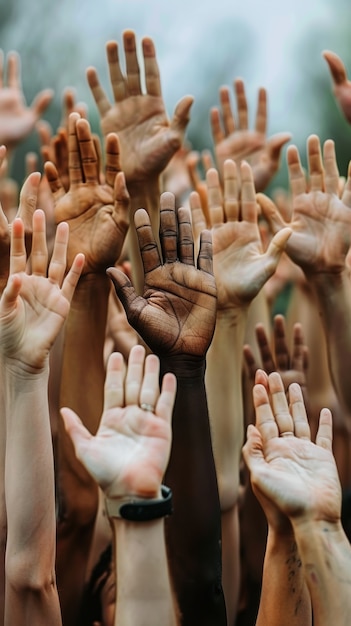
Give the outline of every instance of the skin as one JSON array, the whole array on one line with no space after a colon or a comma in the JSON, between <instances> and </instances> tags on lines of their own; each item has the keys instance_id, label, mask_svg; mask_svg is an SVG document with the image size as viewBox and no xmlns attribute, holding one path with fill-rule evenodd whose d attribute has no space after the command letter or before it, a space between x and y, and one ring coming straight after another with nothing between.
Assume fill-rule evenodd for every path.
<instances>
[{"instance_id":1,"label":"skin","mask_svg":"<svg viewBox=\"0 0 351 626\"><path fill-rule=\"evenodd\" d=\"M344 116L349 123L351 123L351 82L348 78L345 66L341 58L334 52L326 50L327 51L323 51L323 56L327 63L328 64L333 86L333 92L336 100Z\"/></svg>"},{"instance_id":2,"label":"skin","mask_svg":"<svg viewBox=\"0 0 351 626\"><path fill-rule=\"evenodd\" d=\"M250 130L248 124L248 108L244 83L241 79L235 79L234 88L237 107L237 120L235 120L230 101L230 89L225 86L221 87L219 94L220 98L220 109L215 107L211 111L211 126L217 166L222 178L225 159L232 159L239 165L243 159L248 160L252 167L255 186L257 192L264 190L267 186L279 167L282 146L292 137L289 133L280 133L268 139L266 138L267 124L267 97L266 90L262 88L259 91L256 117L254 130Z\"/></svg>"},{"instance_id":3,"label":"skin","mask_svg":"<svg viewBox=\"0 0 351 626\"><path fill-rule=\"evenodd\" d=\"M104 409L96 436L92 436L75 413L66 407L61 410L65 425L74 443L76 454L110 500L126 497L150 498L159 497L161 483L169 459L171 444L171 419L176 390L176 380L174 375L167 373L163 379L161 393L159 389L159 362L155 354L145 358L145 348L136 345L130 353L127 371L121 353L114 353L110 356L106 375ZM135 523L111 517L111 524L118 550L115 554L117 586L116 609L111 605L103 623L117 626L141 623L145 626L155 624L155 613L163 625L172 626L178 623L171 590L164 536L164 519L159 519L149 522ZM155 407L154 411L145 411L139 407L144 402Z\"/></svg>"},{"instance_id":4,"label":"skin","mask_svg":"<svg viewBox=\"0 0 351 626\"><path fill-rule=\"evenodd\" d=\"M51 262L47 271L47 254L44 213L38 209L33 215L33 237L31 257L32 273L26 271L27 260L24 223L19 217L15 219L11 231L10 276L0 301L0 324L1 334L0 351L2 383L5 390L6 437L5 489L7 520L5 611L4 624L61 624L61 615L55 579L55 556L56 534L54 481L54 470L47 393L49 366L49 353L68 314L71 302L84 262L83 254L77 256L65 278L68 226L64 222L58 228Z\"/></svg>"}]
</instances>

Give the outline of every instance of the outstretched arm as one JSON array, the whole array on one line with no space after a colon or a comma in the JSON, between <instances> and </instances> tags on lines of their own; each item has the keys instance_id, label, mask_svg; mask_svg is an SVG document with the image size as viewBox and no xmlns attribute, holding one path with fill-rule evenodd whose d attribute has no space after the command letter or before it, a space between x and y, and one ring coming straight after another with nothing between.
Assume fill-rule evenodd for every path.
<instances>
[{"instance_id":1,"label":"outstretched arm","mask_svg":"<svg viewBox=\"0 0 351 626\"><path fill-rule=\"evenodd\" d=\"M297 147L291 146L287 153L290 181L293 197L293 215L290 223L286 224L273 203L260 193L258 199L263 212L269 221L274 232L288 225L292 228L292 234L285 249L293 261L303 269L315 294L326 334L331 374L340 399L350 412L351 401L348 371L351 352L351 306L349 278L345 264L345 258L349 248L351 236L351 179L350 172L341 197L338 192L339 176L335 155L334 144L330 139L325 142L322 159L318 136L312 135L308 140L308 152L310 189L307 191L307 182L301 164Z\"/></svg>"},{"instance_id":2,"label":"outstretched arm","mask_svg":"<svg viewBox=\"0 0 351 626\"><path fill-rule=\"evenodd\" d=\"M159 224L159 214L158 205L160 192L159 177L172 157L182 144L189 118L189 114L193 99L190 95L183 97L177 105L171 119L168 117L162 95L159 70L153 40L147 37L142 40L143 68L140 67L136 49L136 39L133 31L128 30L123 33L123 42L126 70L123 75L120 65L118 43L110 40L106 46L111 85L114 99L110 102L100 84L96 70L90 66L87 71L88 82L100 114L102 132L105 138L112 132L118 134L121 150L121 167L125 174L126 181L131 198L131 224L129 235L130 256L133 268L133 280L140 294L143 288L143 273L138 244L133 221L133 215L138 208L143 207L148 211L154 231L158 234ZM142 72L147 92L143 93L141 85Z\"/></svg>"},{"instance_id":3,"label":"outstretched arm","mask_svg":"<svg viewBox=\"0 0 351 626\"><path fill-rule=\"evenodd\" d=\"M164 512L156 513L147 521L135 521L113 511L124 500L131 502L136 499L144 512L153 499L163 500L161 482L168 462L171 444L171 420L176 388L176 380L172 374L166 374L163 380L161 394L159 388L159 362L155 354L145 358L145 350L141 345L131 349L126 373L122 354L114 353L110 356L106 375L104 409L96 436L92 436L72 410L64 408L62 412L66 427L73 441L77 456L105 493L106 505L114 535L117 590L116 599L117 605L110 607L116 626L131 626L137 623L153 626L157 622L166 626L173 626L177 623L176 612L171 589L164 534Z\"/></svg>"},{"instance_id":4,"label":"outstretched arm","mask_svg":"<svg viewBox=\"0 0 351 626\"><path fill-rule=\"evenodd\" d=\"M62 223L57 231L52 259L47 274L47 253L45 237L45 220L43 212L38 210L33 215L33 238L31 258L32 274L25 273L27 259L24 241L24 223L17 217L12 225L10 267L10 276L0 301L0 348L6 412L6 444L5 489L8 528L6 559L5 625L30 623L41 624L61 624L61 616L55 579L55 556L56 534L53 457L48 404L48 359L50 350L68 314L70 303L84 263L83 254L76 257L65 279L68 226Z\"/></svg>"},{"instance_id":5,"label":"outstretched arm","mask_svg":"<svg viewBox=\"0 0 351 626\"><path fill-rule=\"evenodd\" d=\"M332 452L332 421L329 409L322 409L316 440L316 444L312 443L300 385L292 384L289 390L289 406L280 376L274 372L268 377L261 371L254 390L254 401L256 409L256 427L249 426L247 443L244 448L245 459L250 469L252 483L260 498L290 521L295 538L306 582L311 598L314 624L321 626L329 624L334 620L339 624L347 624L351 606L349 592L351 581L351 548L340 523L341 501L341 489L335 462ZM300 577L296 561L294 574L290 576L291 596L298 601L296 582ZM287 570L293 565L289 559L286 563ZM286 576L289 580L288 570Z\"/></svg>"},{"instance_id":6,"label":"outstretched arm","mask_svg":"<svg viewBox=\"0 0 351 626\"><path fill-rule=\"evenodd\" d=\"M138 210L134 216L144 268L145 279L143 296L137 296L128 278L118 270L110 268L109 273L130 322L148 345L160 357L161 373L172 372L177 376L177 391L173 421L173 442L170 460L166 474L167 484L172 488L174 499L174 513L167 523L167 544L173 581L184 625L220 625L226 622L225 606L221 585L220 526L220 510L214 461L213 457L204 379L206 353L214 331L216 303L216 290L212 269L212 246L209 231L202 232L197 265L194 259L194 250L189 211L182 208L175 212L173 194L165 193L161 196L160 227L161 258L146 210Z\"/></svg>"}]
</instances>

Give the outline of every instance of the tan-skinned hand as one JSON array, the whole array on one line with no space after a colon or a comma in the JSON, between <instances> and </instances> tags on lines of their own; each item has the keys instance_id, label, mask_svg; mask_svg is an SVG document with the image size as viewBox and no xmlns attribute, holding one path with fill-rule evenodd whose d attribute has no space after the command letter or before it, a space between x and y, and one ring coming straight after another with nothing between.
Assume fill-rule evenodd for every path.
<instances>
[{"instance_id":1,"label":"tan-skinned hand","mask_svg":"<svg viewBox=\"0 0 351 626\"><path fill-rule=\"evenodd\" d=\"M292 234L287 243L286 251L292 260L304 270L306 274L331 273L341 273L345 266L345 258L349 248L351 233L351 183L350 172L341 197L339 197L339 174L337 166L333 140L327 140L324 145L322 160L319 138L312 134L307 141L309 172L309 185L301 164L298 149L294 146L289 146L287 154L290 184L293 198L293 212L290 223L285 222L274 203L262 194L258 194L257 199L264 215L274 233L288 226L292 229Z\"/></svg>"},{"instance_id":2,"label":"tan-skinned hand","mask_svg":"<svg viewBox=\"0 0 351 626\"><path fill-rule=\"evenodd\" d=\"M217 167L222 178L225 159L232 159L239 165L242 160L247 160L252 168L255 187L257 192L263 191L267 186L279 168L282 147L291 139L291 133L280 133L267 139L267 94L264 88L259 89L257 110L254 130L249 130L248 113L248 107L245 90L244 82L239 78L234 81L234 86L237 108L237 120L235 120L230 100L230 89L225 86L221 87L219 94L220 98L220 109L214 107L211 111L211 127L214 144Z\"/></svg>"},{"instance_id":3,"label":"tan-skinned hand","mask_svg":"<svg viewBox=\"0 0 351 626\"><path fill-rule=\"evenodd\" d=\"M243 449L244 458L250 470L253 489L264 506L265 498L283 515L291 520L336 522L340 520L341 500L341 488L332 448L332 418L329 409L322 409L315 444L311 440L310 431L301 390L298 384L292 384L289 389L289 405L279 373L272 373L268 376L259 369L253 395L256 417L256 426L250 425L248 429L248 439Z\"/></svg>"},{"instance_id":4,"label":"tan-skinned hand","mask_svg":"<svg viewBox=\"0 0 351 626\"><path fill-rule=\"evenodd\" d=\"M9 53L7 57L6 78L5 81L4 55L1 50L0 57L0 144L5 144L8 149L12 149L27 137L35 127L38 120L46 110L52 99L53 95L52 90L47 89L39 93L34 100L30 107L27 107L21 85L20 58L16 52Z\"/></svg>"},{"instance_id":5,"label":"tan-skinned hand","mask_svg":"<svg viewBox=\"0 0 351 626\"><path fill-rule=\"evenodd\" d=\"M105 272L106 268L115 263L121 252L128 225L129 196L125 184L124 174L120 171L119 156L119 145L117 135L111 134L106 139L106 178L104 183L100 184L99 163L88 121L80 118L77 113L71 113L69 120L68 152L70 184L69 191L65 191L60 181L56 167L50 162L45 163L45 171L54 197L56 222L67 221L70 228L70 238L68 250L68 268L77 252L85 253L85 263L83 274Z\"/></svg>"},{"instance_id":6,"label":"tan-skinned hand","mask_svg":"<svg viewBox=\"0 0 351 626\"><path fill-rule=\"evenodd\" d=\"M194 192L190 198L193 227L196 240L203 228L212 227L214 273L217 287L218 310L230 310L234 307L248 305L275 270L287 240L292 232L288 229L280 232L278 237L274 237L264 254L258 224L258 207L255 197L255 190L251 167L246 162L242 163L240 169L240 184L236 164L228 159L224 165L224 192L222 196L218 173L215 169L209 169L206 176L209 213L210 223L206 224L204 212L201 207L199 195Z\"/></svg>"},{"instance_id":7,"label":"tan-skinned hand","mask_svg":"<svg viewBox=\"0 0 351 626\"><path fill-rule=\"evenodd\" d=\"M113 353L109 359L105 383L104 408L99 428L95 436L88 431L75 413L67 408L61 409L66 428L73 441L77 456L91 475L98 483L108 498L131 496L150 498L158 496L161 483L169 459L171 444L171 420L176 388L176 377L172 374L166 374L163 379L161 393L159 389L159 359L154 355L148 355L145 360L145 349L141 346L134 346L130 353L127 371L121 353ZM144 403L156 408L153 412L144 410L139 407Z\"/></svg>"},{"instance_id":8,"label":"tan-skinned hand","mask_svg":"<svg viewBox=\"0 0 351 626\"><path fill-rule=\"evenodd\" d=\"M110 77L115 102L110 102L100 84L96 70L92 67L88 68L87 73L88 82L99 111L102 131L105 139L110 132L118 133L121 149L121 165L126 177L127 184L147 182L152 177L157 178L182 144L189 117L189 112L194 99L190 96L184 96L176 106L172 119L168 118L162 96L159 72L153 40L146 37L142 40L146 93L142 93L139 64L136 51L135 33L128 30L123 33L123 42L127 74L123 75L120 65L118 45L115 41L108 42L106 46Z\"/></svg>"},{"instance_id":9,"label":"tan-skinned hand","mask_svg":"<svg viewBox=\"0 0 351 626\"><path fill-rule=\"evenodd\" d=\"M23 221L19 217L13 221L11 232L10 269L9 279L0 301L0 351L7 360L7 366L24 368L29 373L35 373L45 366L51 348L69 312L70 304L84 264L84 257L81 253L75 257L70 270L65 278L66 256L69 234L68 224L64 223L60 224L57 230L52 258L48 268L48 258L46 242L45 215L42 210L36 210L33 215L33 230L31 256L31 273L26 273L27 255L25 245L25 233Z\"/></svg>"},{"instance_id":10,"label":"tan-skinned hand","mask_svg":"<svg viewBox=\"0 0 351 626\"><path fill-rule=\"evenodd\" d=\"M153 352L161 356L188 355L204 358L213 335L216 315L216 288L212 268L212 243L209 231L202 232L199 253L196 266L194 259L194 249L190 217L190 213L186 208L175 209L174 196L167 192L161 195L160 226L161 258L151 227L149 216L144 209L139 209L135 214L135 221L144 270L144 295L138 297L128 277L116 268L111 268L107 271L115 286L116 292L125 309L129 323L134 327Z\"/></svg>"}]
</instances>

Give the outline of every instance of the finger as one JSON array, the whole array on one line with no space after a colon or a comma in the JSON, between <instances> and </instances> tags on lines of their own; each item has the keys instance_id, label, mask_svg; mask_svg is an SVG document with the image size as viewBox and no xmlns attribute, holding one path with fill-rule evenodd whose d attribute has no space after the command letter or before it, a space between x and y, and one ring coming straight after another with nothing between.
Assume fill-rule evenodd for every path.
<instances>
[{"instance_id":1,"label":"finger","mask_svg":"<svg viewBox=\"0 0 351 626\"><path fill-rule=\"evenodd\" d=\"M283 383L280 376L277 372L274 372L269 375L269 388L271 396L274 417L281 436L288 434L294 433L294 424L290 414Z\"/></svg>"},{"instance_id":2,"label":"finger","mask_svg":"<svg viewBox=\"0 0 351 626\"><path fill-rule=\"evenodd\" d=\"M244 83L242 79L239 78L234 81L234 86L236 98L238 115L238 128L241 130L246 130L248 127L248 109L246 96Z\"/></svg>"},{"instance_id":3,"label":"finger","mask_svg":"<svg viewBox=\"0 0 351 626\"><path fill-rule=\"evenodd\" d=\"M260 384L255 384L253 388L253 400L256 418L256 427L260 433L263 443L265 443L271 439L279 436L279 431L270 405L267 391L264 385Z\"/></svg>"},{"instance_id":4,"label":"finger","mask_svg":"<svg viewBox=\"0 0 351 626\"><path fill-rule=\"evenodd\" d=\"M68 135L66 129L60 128L58 131L57 137L54 140L54 149L56 164L60 176L64 179L69 179L69 158L68 139Z\"/></svg>"},{"instance_id":5,"label":"finger","mask_svg":"<svg viewBox=\"0 0 351 626\"><path fill-rule=\"evenodd\" d=\"M258 100L256 116L255 127L256 131L265 135L267 131L267 94L266 89L260 87L258 94Z\"/></svg>"},{"instance_id":6,"label":"finger","mask_svg":"<svg viewBox=\"0 0 351 626\"><path fill-rule=\"evenodd\" d=\"M292 369L300 372L304 372L304 351L305 347L303 333L301 324L295 323L293 329L293 346L291 362L291 367Z\"/></svg>"},{"instance_id":7,"label":"finger","mask_svg":"<svg viewBox=\"0 0 351 626\"><path fill-rule=\"evenodd\" d=\"M51 191L54 197L56 204L60 198L62 198L65 194L65 190L60 180L56 166L51 162L49 161L44 164L44 169L49 185Z\"/></svg>"},{"instance_id":8,"label":"finger","mask_svg":"<svg viewBox=\"0 0 351 626\"><path fill-rule=\"evenodd\" d=\"M292 195L295 196L302 194L306 192L306 180L304 172L301 165L300 158L298 150L296 146L289 146L287 150L287 162L289 174L289 178Z\"/></svg>"},{"instance_id":9,"label":"finger","mask_svg":"<svg viewBox=\"0 0 351 626\"><path fill-rule=\"evenodd\" d=\"M336 160L335 147L334 141L330 140L324 141L323 152L324 161L325 177L325 188L326 192L330 194L334 194L338 195L339 187L339 172Z\"/></svg>"},{"instance_id":10,"label":"finger","mask_svg":"<svg viewBox=\"0 0 351 626\"><path fill-rule=\"evenodd\" d=\"M32 246L31 255L32 273L35 275L46 276L48 261L48 253L46 239L46 234L45 213L40 209L36 209L33 215L33 225Z\"/></svg>"},{"instance_id":11,"label":"finger","mask_svg":"<svg viewBox=\"0 0 351 626\"><path fill-rule=\"evenodd\" d=\"M96 133L93 133L92 136L93 141L97 158L97 167L99 180L103 183L102 176L101 168L103 161L102 150L100 138ZM109 135L108 135L106 139L106 142L107 142ZM105 144L105 151L106 149L106 143Z\"/></svg>"},{"instance_id":12,"label":"finger","mask_svg":"<svg viewBox=\"0 0 351 626\"><path fill-rule=\"evenodd\" d=\"M216 169L212 168L206 173L206 180L208 195L208 203L210 218L211 223L212 227L216 227L220 225L224 222L224 218L223 203L222 193L218 173Z\"/></svg>"},{"instance_id":13,"label":"finger","mask_svg":"<svg viewBox=\"0 0 351 626\"><path fill-rule=\"evenodd\" d=\"M124 390L125 368L124 360L122 354L115 352L110 355L108 361L104 389L104 412L112 408L124 406Z\"/></svg>"},{"instance_id":14,"label":"finger","mask_svg":"<svg viewBox=\"0 0 351 626\"><path fill-rule=\"evenodd\" d=\"M327 62L330 70L333 82L336 85L341 85L347 81L347 75L345 67L341 59L338 55L331 51L325 50L322 54L324 58Z\"/></svg>"},{"instance_id":15,"label":"finger","mask_svg":"<svg viewBox=\"0 0 351 626\"><path fill-rule=\"evenodd\" d=\"M83 253L78 253L74 259L70 269L65 278L63 282L61 292L68 302L71 302L77 285L83 270L85 262L85 257Z\"/></svg>"},{"instance_id":16,"label":"finger","mask_svg":"<svg viewBox=\"0 0 351 626\"><path fill-rule=\"evenodd\" d=\"M156 58L155 47L152 38L144 38L142 41L142 45L144 61L145 77L146 90L149 95L157 97L162 97L160 78L159 70Z\"/></svg>"},{"instance_id":17,"label":"finger","mask_svg":"<svg viewBox=\"0 0 351 626\"><path fill-rule=\"evenodd\" d=\"M255 358L254 353L251 347L247 344L246 343L243 347L243 354L245 363L247 367L249 377L253 382L255 375L255 374L258 368L258 364Z\"/></svg>"},{"instance_id":18,"label":"finger","mask_svg":"<svg viewBox=\"0 0 351 626\"><path fill-rule=\"evenodd\" d=\"M176 394L177 380L174 374L170 373L166 373L163 378L162 383L161 392L157 402L155 413L157 416L171 423L173 410Z\"/></svg>"},{"instance_id":19,"label":"finger","mask_svg":"<svg viewBox=\"0 0 351 626\"><path fill-rule=\"evenodd\" d=\"M345 184L342 196L342 200L344 204L350 208L351 208L351 160L348 167L348 175L347 180Z\"/></svg>"},{"instance_id":20,"label":"finger","mask_svg":"<svg viewBox=\"0 0 351 626\"><path fill-rule=\"evenodd\" d=\"M131 350L129 355L128 364L125 382L125 405L139 405L139 400L144 371L145 349L142 345L135 345Z\"/></svg>"},{"instance_id":21,"label":"finger","mask_svg":"<svg viewBox=\"0 0 351 626\"><path fill-rule=\"evenodd\" d=\"M189 209L185 208L179 208L177 216L178 218L178 240L179 260L185 264L194 266L194 242L193 238L192 229L191 218Z\"/></svg>"},{"instance_id":22,"label":"finger","mask_svg":"<svg viewBox=\"0 0 351 626\"><path fill-rule=\"evenodd\" d=\"M170 122L170 128L171 130L179 133L181 137L182 137L190 119L190 110L195 99L191 96L184 96L177 104L175 108L173 116Z\"/></svg>"},{"instance_id":23,"label":"finger","mask_svg":"<svg viewBox=\"0 0 351 626\"><path fill-rule=\"evenodd\" d=\"M192 225L194 236L195 241L198 242L202 231L207 228L207 226L204 214L202 208L199 194L196 192L192 192L189 198L189 202L191 211L192 221Z\"/></svg>"},{"instance_id":24,"label":"finger","mask_svg":"<svg viewBox=\"0 0 351 626\"><path fill-rule=\"evenodd\" d=\"M326 408L323 408L320 413L319 424L317 433L316 438L316 444L321 447L326 449L332 452L332 443L333 439L332 426L332 415L330 410Z\"/></svg>"},{"instance_id":25,"label":"finger","mask_svg":"<svg viewBox=\"0 0 351 626\"><path fill-rule=\"evenodd\" d=\"M278 167L279 167L282 150L285 144L290 141L292 137L291 133L278 133L270 138L266 143L266 148L271 162L271 166L273 171L277 171Z\"/></svg>"},{"instance_id":26,"label":"finger","mask_svg":"<svg viewBox=\"0 0 351 626\"><path fill-rule=\"evenodd\" d=\"M10 275L0 301L0 306L1 314L4 316L11 314L14 310L16 308L17 298L20 292L22 285L22 279L19 273Z\"/></svg>"},{"instance_id":27,"label":"finger","mask_svg":"<svg viewBox=\"0 0 351 626\"><path fill-rule=\"evenodd\" d=\"M106 145L105 149L106 161L105 171L106 175L106 183L112 187L114 187L114 185L117 173L121 171L120 160L120 147L118 137L115 133L108 133L106 140Z\"/></svg>"},{"instance_id":28,"label":"finger","mask_svg":"<svg viewBox=\"0 0 351 626\"><path fill-rule=\"evenodd\" d=\"M258 193L256 196L256 200L260 208L263 215L267 221L273 233L276 233L286 226L286 225L276 206L272 201L272 200L262 193Z\"/></svg>"},{"instance_id":29,"label":"finger","mask_svg":"<svg viewBox=\"0 0 351 626\"><path fill-rule=\"evenodd\" d=\"M230 100L230 95L229 88L225 86L220 88L219 94L222 112L222 117L225 133L227 136L231 134L235 131L235 123Z\"/></svg>"},{"instance_id":30,"label":"finger","mask_svg":"<svg viewBox=\"0 0 351 626\"><path fill-rule=\"evenodd\" d=\"M25 164L26 176L28 176L32 173L38 171L38 157L36 153L34 152L28 152L25 156Z\"/></svg>"},{"instance_id":31,"label":"finger","mask_svg":"<svg viewBox=\"0 0 351 626\"><path fill-rule=\"evenodd\" d=\"M260 354L261 358L262 366L263 370L268 374L273 372L276 368L271 350L265 328L263 324L258 323L255 328L256 339Z\"/></svg>"},{"instance_id":32,"label":"finger","mask_svg":"<svg viewBox=\"0 0 351 626\"><path fill-rule=\"evenodd\" d=\"M140 95L141 93L140 73L136 50L135 34L132 30L128 30L123 33L123 38L126 66L126 77L128 92L128 96L133 96Z\"/></svg>"},{"instance_id":33,"label":"finger","mask_svg":"<svg viewBox=\"0 0 351 626\"><path fill-rule=\"evenodd\" d=\"M17 216L21 218L23 222L25 231L30 233L32 229L32 224L33 214L37 206L37 201L41 176L39 172L34 172L28 176L23 185L20 194L20 198Z\"/></svg>"},{"instance_id":34,"label":"finger","mask_svg":"<svg viewBox=\"0 0 351 626\"><path fill-rule=\"evenodd\" d=\"M161 260L160 256L154 235L152 231L149 215L144 209L140 209L135 212L134 221L138 239L140 252L143 264L145 274L151 272L161 265Z\"/></svg>"},{"instance_id":35,"label":"finger","mask_svg":"<svg viewBox=\"0 0 351 626\"><path fill-rule=\"evenodd\" d=\"M289 400L291 413L293 418L294 426L294 432L296 437L310 440L311 436L310 429L308 421L303 397L300 385L296 383L292 383L289 387Z\"/></svg>"},{"instance_id":36,"label":"finger","mask_svg":"<svg viewBox=\"0 0 351 626\"><path fill-rule=\"evenodd\" d=\"M225 221L237 221L239 217L239 184L236 163L231 160L226 160L224 163L223 177L224 187L224 213Z\"/></svg>"},{"instance_id":37,"label":"finger","mask_svg":"<svg viewBox=\"0 0 351 626\"><path fill-rule=\"evenodd\" d=\"M277 267L282 254L286 247L288 240L292 234L292 228L284 228L277 232L274 236L270 242L265 254L264 254L262 259L266 274L267 279L274 274Z\"/></svg>"},{"instance_id":38,"label":"finger","mask_svg":"<svg viewBox=\"0 0 351 626\"><path fill-rule=\"evenodd\" d=\"M111 109L111 105L107 97L105 92L102 87L101 87L96 69L93 67L89 67L86 72L87 80L93 96L101 117L102 117Z\"/></svg>"},{"instance_id":39,"label":"finger","mask_svg":"<svg viewBox=\"0 0 351 626\"><path fill-rule=\"evenodd\" d=\"M210 112L210 121L212 137L214 142L215 146L221 142L225 139L225 135L222 129L221 124L219 109L215 107L213 107Z\"/></svg>"},{"instance_id":40,"label":"finger","mask_svg":"<svg viewBox=\"0 0 351 626\"><path fill-rule=\"evenodd\" d=\"M242 220L253 223L257 223L257 219L258 207L256 201L256 195L252 170L249 164L246 161L242 162L240 167L241 187L241 214Z\"/></svg>"},{"instance_id":41,"label":"finger","mask_svg":"<svg viewBox=\"0 0 351 626\"><path fill-rule=\"evenodd\" d=\"M129 224L129 219L130 197L127 188L124 173L122 172L118 172L115 179L114 192L115 201L112 216L119 232L121 240L121 245L126 235Z\"/></svg>"},{"instance_id":42,"label":"finger","mask_svg":"<svg viewBox=\"0 0 351 626\"><path fill-rule=\"evenodd\" d=\"M198 257L197 261L197 265L198 269L203 271L213 276L213 261L212 238L210 230L204 230L200 236L200 244Z\"/></svg>"},{"instance_id":43,"label":"finger","mask_svg":"<svg viewBox=\"0 0 351 626\"><path fill-rule=\"evenodd\" d=\"M210 150L202 150L201 155L201 159L204 170L206 172L211 168L215 167L214 161Z\"/></svg>"},{"instance_id":44,"label":"finger","mask_svg":"<svg viewBox=\"0 0 351 626\"><path fill-rule=\"evenodd\" d=\"M67 259L67 249L69 237L69 228L67 223L63 222L57 225L53 250L48 272L48 277L54 282L61 286L65 274Z\"/></svg>"},{"instance_id":45,"label":"finger","mask_svg":"<svg viewBox=\"0 0 351 626\"><path fill-rule=\"evenodd\" d=\"M257 466L257 463L264 463L263 440L260 431L256 427L249 423L247 430L247 439L245 444L242 450L245 462L247 466L252 473L251 480L254 481L254 471Z\"/></svg>"},{"instance_id":46,"label":"finger","mask_svg":"<svg viewBox=\"0 0 351 626\"><path fill-rule=\"evenodd\" d=\"M144 373L139 400L140 407L144 404L154 408L151 412L155 413L157 401L160 393L159 386L159 374L160 366L158 357L153 354L146 356L145 363Z\"/></svg>"},{"instance_id":47,"label":"finger","mask_svg":"<svg viewBox=\"0 0 351 626\"><path fill-rule=\"evenodd\" d=\"M21 90L21 81L20 62L20 58L17 52L9 52L7 59L7 87Z\"/></svg>"},{"instance_id":48,"label":"finger","mask_svg":"<svg viewBox=\"0 0 351 626\"><path fill-rule=\"evenodd\" d=\"M255 375L255 384L260 384L264 386L267 392L268 395L269 391L269 382L268 375L263 369L259 368L256 372Z\"/></svg>"},{"instance_id":49,"label":"finger","mask_svg":"<svg viewBox=\"0 0 351 626\"><path fill-rule=\"evenodd\" d=\"M83 176L81 160L77 132L77 124L80 119L79 115L77 113L73 113L69 115L68 130L68 139L69 161L69 171L70 185L74 186L78 185L83 182Z\"/></svg>"},{"instance_id":50,"label":"finger","mask_svg":"<svg viewBox=\"0 0 351 626\"><path fill-rule=\"evenodd\" d=\"M128 321L132 324L134 312L137 316L146 304L145 299L137 295L131 282L125 274L116 268L112 267L106 271L114 286L116 294L120 301L126 313Z\"/></svg>"},{"instance_id":51,"label":"finger","mask_svg":"<svg viewBox=\"0 0 351 626\"><path fill-rule=\"evenodd\" d=\"M290 359L288 347L286 339L285 319L283 315L276 315L274 318L273 327L274 347L276 363L277 369L281 371L287 371L290 366Z\"/></svg>"},{"instance_id":52,"label":"finger","mask_svg":"<svg viewBox=\"0 0 351 626\"><path fill-rule=\"evenodd\" d=\"M36 125L36 127L39 137L40 143L42 147L46 146L49 147L51 143L52 134L53 134L51 125L45 120L39 120Z\"/></svg>"},{"instance_id":53,"label":"finger","mask_svg":"<svg viewBox=\"0 0 351 626\"><path fill-rule=\"evenodd\" d=\"M31 104L31 108L34 113L36 118L39 118L46 110L51 102L53 98L54 94L53 90L49 89L45 89L36 96Z\"/></svg>"},{"instance_id":54,"label":"finger","mask_svg":"<svg viewBox=\"0 0 351 626\"><path fill-rule=\"evenodd\" d=\"M85 448L89 443L93 437L84 425L76 413L68 408L64 407L60 409L60 412L64 422L65 428L71 439L72 440L77 458L81 458L81 454L82 448Z\"/></svg>"},{"instance_id":55,"label":"finger","mask_svg":"<svg viewBox=\"0 0 351 626\"><path fill-rule=\"evenodd\" d=\"M308 138L307 142L308 164L309 168L310 190L313 191L324 191L324 171L323 167L320 143L318 135L312 135Z\"/></svg>"},{"instance_id":56,"label":"finger","mask_svg":"<svg viewBox=\"0 0 351 626\"><path fill-rule=\"evenodd\" d=\"M164 192L160 198L160 240L163 258L163 263L173 263L178 260L177 240L178 242L177 225L177 220L175 210L175 198L173 194L169 192Z\"/></svg>"},{"instance_id":57,"label":"finger","mask_svg":"<svg viewBox=\"0 0 351 626\"><path fill-rule=\"evenodd\" d=\"M126 90L126 85L125 80L120 67L119 57L118 50L118 46L117 42L113 41L109 41L106 45L106 50L108 62L111 86L113 91L114 97L115 102L119 102L123 100L127 95Z\"/></svg>"},{"instance_id":58,"label":"finger","mask_svg":"<svg viewBox=\"0 0 351 626\"><path fill-rule=\"evenodd\" d=\"M10 269L9 271L10 275L17 273L24 272L26 268L27 257L26 252L24 238L24 225L22 220L18 216L12 223L11 235L10 258Z\"/></svg>"},{"instance_id":59,"label":"finger","mask_svg":"<svg viewBox=\"0 0 351 626\"><path fill-rule=\"evenodd\" d=\"M82 119L78 119L76 123L76 130L80 156L81 167L83 172L84 180L87 184L98 184L99 180L99 175L97 161L97 156L95 150L95 146L92 138L89 121Z\"/></svg>"}]
</instances>

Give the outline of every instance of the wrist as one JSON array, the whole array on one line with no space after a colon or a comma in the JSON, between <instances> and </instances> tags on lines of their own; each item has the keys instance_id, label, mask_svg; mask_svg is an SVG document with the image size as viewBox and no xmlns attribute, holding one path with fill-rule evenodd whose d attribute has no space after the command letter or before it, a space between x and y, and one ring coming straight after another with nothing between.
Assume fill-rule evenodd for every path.
<instances>
[{"instance_id":1,"label":"wrist","mask_svg":"<svg viewBox=\"0 0 351 626\"><path fill-rule=\"evenodd\" d=\"M129 496L106 498L105 503L106 511L109 518L117 519L121 519L133 522L147 522L167 516L172 513L172 493L171 489L162 484L158 492L152 497L136 496L138 495Z\"/></svg>"},{"instance_id":2,"label":"wrist","mask_svg":"<svg viewBox=\"0 0 351 626\"><path fill-rule=\"evenodd\" d=\"M178 381L182 379L187 380L193 380L197 378L203 379L204 377L206 366L206 361L205 357L199 357L188 355L175 355L171 356L160 356L160 369L162 377L167 372L174 373Z\"/></svg>"},{"instance_id":3,"label":"wrist","mask_svg":"<svg viewBox=\"0 0 351 626\"><path fill-rule=\"evenodd\" d=\"M71 305L71 310L79 309L84 306L84 310L101 306L103 302L107 303L111 285L109 277L105 274L100 274L91 273L84 275L80 278L73 297Z\"/></svg>"},{"instance_id":4,"label":"wrist","mask_svg":"<svg viewBox=\"0 0 351 626\"><path fill-rule=\"evenodd\" d=\"M160 181L158 175L144 180L134 180L130 179L126 181L129 194L130 194L132 208L134 211L140 208L144 208L159 211L160 185Z\"/></svg>"},{"instance_id":5,"label":"wrist","mask_svg":"<svg viewBox=\"0 0 351 626\"><path fill-rule=\"evenodd\" d=\"M31 363L20 360L16 358L3 355L1 355L1 370L3 377L7 380L17 381L23 386L27 381L31 385L31 381L47 379L49 374L49 355L48 355L36 363Z\"/></svg>"}]
</instances>

